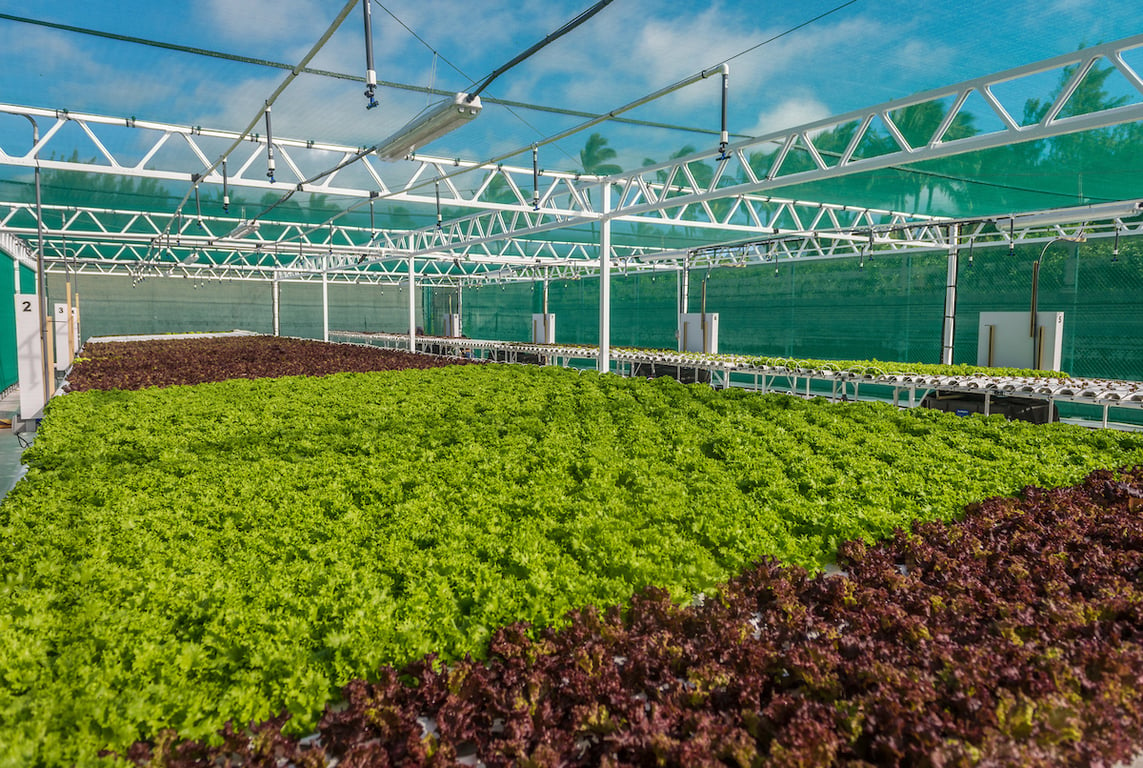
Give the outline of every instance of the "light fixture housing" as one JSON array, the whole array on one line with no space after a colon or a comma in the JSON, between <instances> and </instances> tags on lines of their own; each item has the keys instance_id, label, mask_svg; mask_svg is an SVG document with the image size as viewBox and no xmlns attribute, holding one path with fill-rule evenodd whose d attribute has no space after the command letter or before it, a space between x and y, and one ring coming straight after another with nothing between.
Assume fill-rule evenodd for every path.
<instances>
[{"instance_id":1,"label":"light fixture housing","mask_svg":"<svg viewBox=\"0 0 1143 768\"><path fill-rule=\"evenodd\" d=\"M1006 233L1012 228L1019 228L1071 224L1138 216L1143 214L1143 200L1136 200L1081 206L1024 214L1016 214L993 219L993 224L998 230Z\"/></svg>"},{"instance_id":2,"label":"light fixture housing","mask_svg":"<svg viewBox=\"0 0 1143 768\"><path fill-rule=\"evenodd\" d=\"M427 112L411 121L394 134L376 146L375 153L382 159L392 161L403 159L410 155L417 149L475 119L483 108L478 96L469 100L468 93L458 92L452 99L441 102Z\"/></svg>"},{"instance_id":3,"label":"light fixture housing","mask_svg":"<svg viewBox=\"0 0 1143 768\"><path fill-rule=\"evenodd\" d=\"M229 233L224 237L227 239L238 239L250 234L258 231L260 224L256 219L249 221L242 221Z\"/></svg>"}]
</instances>

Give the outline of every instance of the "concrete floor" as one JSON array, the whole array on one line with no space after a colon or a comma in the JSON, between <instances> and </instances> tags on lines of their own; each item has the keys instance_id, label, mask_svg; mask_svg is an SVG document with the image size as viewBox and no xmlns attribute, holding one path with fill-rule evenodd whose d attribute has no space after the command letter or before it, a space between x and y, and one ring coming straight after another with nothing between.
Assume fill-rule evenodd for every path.
<instances>
[{"instance_id":1,"label":"concrete floor","mask_svg":"<svg viewBox=\"0 0 1143 768\"><path fill-rule=\"evenodd\" d=\"M24 446L21 440L28 442L33 435L24 434L17 437L10 428L0 428L0 498L4 497L24 474L26 470L20 459ZM6 423L18 412L18 391L14 388L0 397L0 422Z\"/></svg>"}]
</instances>

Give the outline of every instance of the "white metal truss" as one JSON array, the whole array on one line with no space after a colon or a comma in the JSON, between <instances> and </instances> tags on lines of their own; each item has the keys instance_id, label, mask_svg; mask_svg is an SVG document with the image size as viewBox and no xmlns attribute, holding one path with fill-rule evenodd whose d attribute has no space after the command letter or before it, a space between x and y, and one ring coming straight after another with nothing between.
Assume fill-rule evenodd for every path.
<instances>
[{"instance_id":1,"label":"white metal truss","mask_svg":"<svg viewBox=\"0 0 1143 768\"><path fill-rule=\"evenodd\" d=\"M386 283L407 279L407 252L397 248L392 232L339 224L319 228L300 222L266 220L258 229L239 238L228 236L243 220L210 216L188 217L165 212L147 212L119 209L43 205L45 262L49 272L68 270L104 274L129 274L138 279L154 276L200 275L204 279L268 279L315 280L325 270L334 281ZM478 281L487 273L505 268L524 268L541 262L565 275L596 256L589 244L548 240L532 244L505 242L497 253L465 255L462 260L445 251L417 256L417 276L435 284ZM0 249L16 255L23 263L34 268L36 255L27 242L37 237L35 205L25 203L0 203ZM616 247L619 258L632 259L648 250Z\"/></svg>"},{"instance_id":2,"label":"white metal truss","mask_svg":"<svg viewBox=\"0 0 1143 768\"><path fill-rule=\"evenodd\" d=\"M1143 120L1143 103L1130 103L1066 117L1061 115L1083 80L1101 62L1107 62L1143 97L1143 79L1124 61L1124 52L1143 47L1143 34L986 76L732 144L714 166L708 165L710 153L700 153L607 178L619 191L607 218L647 225L664 225L715 230L740 236L749 231L779 234L821 228L897 227L907 222L933 220L916 214L878 212L887 218L871 222L872 211L801 201L776 201L765 194L769 190L894 167ZM481 243L516 234L532 235L566 226L572 220L541 210L508 222L500 210L478 213L452 223L446 238L452 245ZM1051 105L1038 122L1022 126L993 91L1012 81L1070 68L1070 76L1058 95L1042 94ZM893 118L903 110L928 103L949 104L940 123L916 146L911 145ZM950 130L973 94L978 94L1003 125L1001 130L959 138L950 135ZM886 127L895 146L873 156L863 156L860 149L876 123ZM816 146L817 137L854 125L847 148L839 155L830 155ZM433 247L440 247L440 233L426 227L412 234L409 249L415 252L436 237ZM752 153L779 148L765 169L754 168ZM596 219L603 216L591 207L590 188L584 188L580 197ZM802 171L794 158L810 158L813 166Z\"/></svg>"},{"instance_id":3,"label":"white metal truss","mask_svg":"<svg viewBox=\"0 0 1143 768\"><path fill-rule=\"evenodd\" d=\"M7 253L19 263L30 269L36 269L37 263L36 253L25 240L8 231L0 230L0 251Z\"/></svg>"},{"instance_id":4,"label":"white metal truss","mask_svg":"<svg viewBox=\"0 0 1143 768\"><path fill-rule=\"evenodd\" d=\"M336 224L320 228L291 221L266 221L260 229L238 239L227 236L242 220L209 216L190 218L167 213L44 205L45 264L49 273L67 270L104 274L129 274L138 279L154 276L200 275L204 279L319 279L324 270L334 282L391 283L407 279L408 250L400 247L400 233ZM1143 222L1113 219L1076 225L1055 224L1009 229L990 219L905 222L892 226L784 231L755 238L688 249L657 249L613 243L611 250L612 269L618 273L672 271L682 268L742 267L757 264L844 258L866 258L900 252L948 252L950 226L957 225L960 245L1001 246L1042 243L1053 238L1143 236ZM458 251L426 249L415 254L417 276L434 284L472 284L481 282L580 278L599 274L598 248L595 243L517 238L472 245ZM14 255L27 266L34 267L35 253L29 244L38 236L33 203L0 203L0 249Z\"/></svg>"},{"instance_id":5,"label":"white metal truss","mask_svg":"<svg viewBox=\"0 0 1143 768\"><path fill-rule=\"evenodd\" d=\"M610 263L640 270L672 258L712 264L791 258L859 256L868 249L947 249L945 222L929 216L774 197L770 192L780 188L1142 120L1143 103L1130 103L1064 118L1069 101L1089 72L1105 61L1143 96L1143 79L1124 61L1124 53L1143 46L1143 34L733 144L715 161L705 152L606 178L543 170L533 191L533 169L420 156L390 166L367 156L359 160L374 187L338 183L340 171L308 176L302 168L328 168L361 154L362 148L276 137L274 144L281 166L276 184L263 176L258 161L265 151L265 136L247 136L249 151L230 158L229 185L265 190L316 192L356 199L358 207L372 200L442 207L451 214L446 224L409 231L370 230L333 223L262 222L271 233L228 239L237 219L73 208L69 223L45 231L49 264L74 251L73 257L158 274L177 265L193 267L189 253L209 254L208 268L259 273L290 268L292 277L318 269L370 278L403 269L391 261L414 256L429 272L466 281L487 274L537 274L545 268L598 270L598 246L592 237L567 233L609 219L614 227ZM0 145L0 165L112 174L191 184L221 185L220 173L201 174L213 164L202 139L235 141L235 132L0 104L0 112L54 121L26 152ZM1023 126L995 93L1006 83L1057 69L1071 74L1039 122ZM912 145L894 119L903 109L933 102L942 104L944 118L923 141ZM991 109L1002 129L957 139L949 131L974 94ZM65 160L66 152L54 152L64 126L75 123L98 150L94 161ZM0 229L25 238L35 233L35 217L27 204L4 204ZM709 244L675 249L642 245L647 232L694 233L690 239ZM820 135L846 126L853 129L847 148L831 156L815 143ZM182 143L199 163L197 170L163 166L174 153L161 151L169 142ZM867 157L861 148L876 124L886 128L894 146ZM142 133L151 137L147 148L130 159L108 148L136 143ZM597 204L601 184L612 185L614 204L603 214ZM757 159L777 148L764 168ZM466 216L451 216L463 208L479 211ZM1015 239L1039 236L1022 230ZM131 131L131 142L114 134Z\"/></svg>"}]
</instances>

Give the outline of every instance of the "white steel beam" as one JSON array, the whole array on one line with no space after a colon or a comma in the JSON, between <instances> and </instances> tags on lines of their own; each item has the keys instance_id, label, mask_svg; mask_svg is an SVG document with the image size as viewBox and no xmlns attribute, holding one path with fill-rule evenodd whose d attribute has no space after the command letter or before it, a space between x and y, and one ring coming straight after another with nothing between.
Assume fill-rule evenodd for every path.
<instances>
[{"instance_id":1,"label":"white steel beam","mask_svg":"<svg viewBox=\"0 0 1143 768\"><path fill-rule=\"evenodd\" d=\"M953 365L953 360L958 280L959 225L950 225L949 238L946 289L942 335L942 344L941 363L947 365Z\"/></svg>"},{"instance_id":2,"label":"white steel beam","mask_svg":"<svg viewBox=\"0 0 1143 768\"><path fill-rule=\"evenodd\" d=\"M955 85L731 144L727 159L709 167L709 183L701 183L698 166L711 158L704 152L611 178L624 189L614 206L614 218L652 225L675 224L726 231L764 229L768 223L758 207L769 201L743 199L772 189L1077 132L1143 119L1143 104L1128 104L1069 117L1059 117L1085 74L1102 60L1114 67L1130 85L1143 93L1143 81L1124 60L1122 53L1143 46L1143 36L1134 36ZM523 190L530 187L532 169L417 156L402 181L385 185L368 158L362 160L385 199L429 205L436 202L430 187L443 180L442 203L453 207L482 209L482 223L450 234L452 246L475 237L507 239L521 232L548 231L601 215L592 209L586 189L599 183L599 178L542 170L546 185L536 212ZM197 135L237 140L242 136L231 132L0 104L0 111L56 119L33 151L47 149L63 123L76 120L98 145L106 163L41 160L42 167L131 175L192 182L194 173L181 168L151 168L123 163L99 137L99 130L152 131L157 145L174 133L184 137L201 161L206 155L196 142ZM1020 126L992 90L1005 83L1063 67L1074 67L1073 74L1042 120L1032 125ZM899 110L931 102L952 102L938 128L919 146L911 147L891 117ZM978 94L1004 126L1003 130L961 138L949 138L951 125L972 94ZM858 126L846 151L831 163L814 143L813 137L848 124ZM897 146L895 150L875 157L859 157L856 151L877 120L888 129ZM357 148L302 140L278 139L274 143L284 155L315 151L348 157L361 151ZM379 190L334 186L329 178L309 189L354 198L367 198ZM261 176L247 177L249 162L230 178L230 184L268 190L280 189ZM761 173L750 163L749 151L781 147L770 166ZM34 152L22 154L0 147L0 164L32 166ZM811 170L784 172L796 150L811 157ZM492 181L499 178L512 199L506 202L488 199ZM454 180L473 171L484 175L482 182L463 188ZM306 188L297 164L290 158L287 164L296 178L282 181ZM718 199L733 202L721 213L710 204ZM202 183L221 184L221 176L212 171ZM253 160L263 139L254 136ZM533 216L504 217L506 211Z\"/></svg>"},{"instance_id":3,"label":"white steel beam","mask_svg":"<svg viewBox=\"0 0 1143 768\"><path fill-rule=\"evenodd\" d=\"M412 255L407 258L408 272L408 288L409 292L408 303L408 319L409 323L408 346L408 352L416 353L416 270L415 259Z\"/></svg>"},{"instance_id":4,"label":"white steel beam","mask_svg":"<svg viewBox=\"0 0 1143 768\"><path fill-rule=\"evenodd\" d=\"M372 231L326 222L321 225L275 222L280 235L227 239L237 220L206 217L202 234L193 229L192 217L134 211L61 211L68 221L46 237L68 238L70 247L93 259L108 258L115 267L142 260L153 269L168 268L191 248L212 252L212 265L257 270L294 267L299 274L319 270L316 259L332 254L332 270L376 271L388 276L387 260L415 256L425 264L470 262L472 268L437 269L440 278L475 279L497 264L523 273L529 261L598 270L599 257L589 243L551 234L605 218L614 223L608 260L672 258L689 251L696 266L778 258L828 258L857 254L865 230L878 232L876 246L892 250L948 248L939 228L950 221L905 213L778 198L769 193L777 188L1135 121L1143 120L1143 102L1062 117L1084 75L1106 61L1143 95L1143 79L1125 62L1124 53L1143 46L1140 35L748 140L731 145L725 158L712 165L703 152L607 179L617 194L610 211L595 210L589 189L600 185L600 177L545 171L538 210L530 198L532 168L425 157L386 166L385 180L368 157L360 160L377 186L372 189L335 186L332 174L318 184L306 184L300 169L333 155L345 159L359 154L360 148L277 137L275 145L284 159L283 181L272 187L259 170L247 173L264 150L264 138L201 128L0 104L0 112L55 120L27 152L0 145L0 164L136 176L189 182L210 166L202 137L250 143L250 156L228 183L267 190L293 186L367 201L381 199L433 206L438 185L443 205L480 212L416 231ZM1042 120L1026 126L1015 120L994 91L1008 82L1056 70L1072 73ZM625 233L616 223L695 233L715 241L773 238L762 254L733 245L670 250L623 243ZM913 147L893 119L899 110L932 102L950 105L936 129ZM975 94L1004 127L990 133L951 139L950 127ZM100 150L98 163L36 159L54 150L58 158L71 155L59 147L62 126L75 121ZM876 122L886 126L896 148L876 157L860 157L859 147ZM201 166L195 173L174 166L157 150L178 135ZM21 237L30 234L26 205L0 204L0 228ZM848 125L854 132L844 152L832 157L815 145L815 136ZM139 163L119 155L111 148L133 144L143 131L153 136ZM750 154L780 147L766 168L755 167ZM1035 239L1043 231L1029 226L1013 233L1016 240ZM789 165L798 152L811 159L808 171ZM222 176L211 170L198 183L219 185ZM317 231L333 230L327 242L318 241ZM982 228L973 224L965 234L980 237ZM303 153L325 153L302 163ZM111 133L131 131L130 141Z\"/></svg>"},{"instance_id":5,"label":"white steel beam","mask_svg":"<svg viewBox=\"0 0 1143 768\"><path fill-rule=\"evenodd\" d=\"M611 314L610 298L611 254L611 220L607 215L611 207L611 183L605 182L600 185L601 201L601 210L604 215L600 222L599 258L600 292L599 301L600 305L598 355L597 368L600 373L607 373L610 369L610 336Z\"/></svg>"}]
</instances>

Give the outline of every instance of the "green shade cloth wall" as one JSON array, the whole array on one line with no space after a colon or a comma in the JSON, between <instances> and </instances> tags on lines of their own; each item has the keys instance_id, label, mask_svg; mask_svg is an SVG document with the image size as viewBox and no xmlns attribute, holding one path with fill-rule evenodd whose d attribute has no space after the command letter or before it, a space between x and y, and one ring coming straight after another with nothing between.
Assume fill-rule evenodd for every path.
<instances>
[{"instance_id":1,"label":"green shade cloth wall","mask_svg":"<svg viewBox=\"0 0 1143 768\"><path fill-rule=\"evenodd\" d=\"M948 257L943 252L827 261L786 262L741 268L693 269L690 276L689 311L699 312L705 280L707 312L719 312L721 352L804 358L849 359L939 363ZM1143 379L1143 252L1138 238L1122 239L1117 256L1111 240L1025 245L1010 252L1006 246L961 250L954 363L975 363L980 311L1028 311L1033 263L1043 252L1039 288L1039 310L1065 312L1063 369L1076 376ZM273 327L272 286L266 282L200 282L179 278L154 278L133 287L130 278L81 275L74 285L81 297L82 336L242 329L271 334ZM612 276L611 344L617 346L676 348L677 271ZM531 315L542 310L543 285L538 282L465 287L460 297L464 334L471 338L530 341ZM406 332L408 323L407 287L329 284L330 330ZM556 315L557 343L597 344L599 324L599 278L550 281L548 309ZM322 338L321 283L282 283L279 327L282 335ZM442 335L445 315L458 305L456 288L418 288L417 323L423 333ZM64 275L49 276L51 302L64 300ZM12 293L13 270L0 270L0 293ZM15 381L14 362L4 358L3 374ZM9 312L0 329L11 336L13 318Z\"/></svg>"},{"instance_id":2,"label":"green shade cloth wall","mask_svg":"<svg viewBox=\"0 0 1143 768\"><path fill-rule=\"evenodd\" d=\"M4 253L4 258L0 258L0 321L0 392L18 383L18 364L16 354L15 321L16 317L14 297L15 293L35 293L35 275L33 271L21 265L19 269L19 286L16 286L17 279L13 260Z\"/></svg>"}]
</instances>

